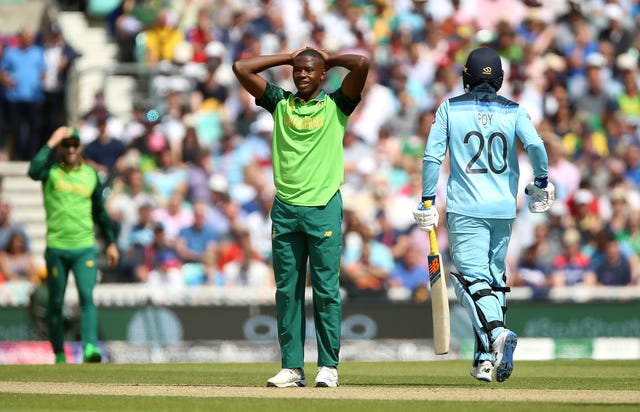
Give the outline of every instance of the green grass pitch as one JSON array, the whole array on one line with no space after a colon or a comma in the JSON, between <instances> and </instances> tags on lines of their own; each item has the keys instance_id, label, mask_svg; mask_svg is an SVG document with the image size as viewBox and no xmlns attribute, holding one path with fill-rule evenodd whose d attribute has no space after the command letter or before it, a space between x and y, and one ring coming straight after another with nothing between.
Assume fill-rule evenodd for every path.
<instances>
[{"instance_id":1,"label":"green grass pitch","mask_svg":"<svg viewBox=\"0 0 640 412\"><path fill-rule=\"evenodd\" d=\"M469 376L470 361L446 361L428 362L343 362L340 366L340 387L335 389L323 388L265 388L266 379L278 371L277 363L191 364L7 365L0 366L0 411L294 411L442 411L636 411L640 410L640 361L605 361L583 360L531 361L516 362L514 373L505 383L481 383ZM316 369L315 364L306 364L307 379L312 387Z\"/></svg>"}]
</instances>

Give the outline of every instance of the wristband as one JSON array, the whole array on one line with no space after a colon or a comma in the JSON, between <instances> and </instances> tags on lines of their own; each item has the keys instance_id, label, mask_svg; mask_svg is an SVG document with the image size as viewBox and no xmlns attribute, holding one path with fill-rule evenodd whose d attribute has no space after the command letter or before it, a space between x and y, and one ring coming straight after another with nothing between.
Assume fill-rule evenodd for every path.
<instances>
[{"instance_id":1,"label":"wristband","mask_svg":"<svg viewBox=\"0 0 640 412\"><path fill-rule=\"evenodd\" d=\"M534 185L539 188L541 189L545 189L547 187L548 183L548 177L540 178L536 177L534 180Z\"/></svg>"}]
</instances>

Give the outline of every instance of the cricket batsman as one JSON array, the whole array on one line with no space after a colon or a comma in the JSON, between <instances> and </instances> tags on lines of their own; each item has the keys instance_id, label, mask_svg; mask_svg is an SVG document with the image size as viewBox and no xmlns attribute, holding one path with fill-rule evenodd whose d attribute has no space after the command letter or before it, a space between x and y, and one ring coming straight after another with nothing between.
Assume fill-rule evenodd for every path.
<instances>
[{"instance_id":1,"label":"cricket batsman","mask_svg":"<svg viewBox=\"0 0 640 412\"><path fill-rule=\"evenodd\" d=\"M50 339L55 355L55 363L66 363L64 348L63 304L69 271L73 271L79 295L81 313L80 318L81 335L84 362L102 362L102 353L96 345L98 328L97 309L93 300L93 292L97 279L97 262L98 250L95 242L94 219L98 224L106 240L106 253L109 266L114 267L120 259L110 221L105 210L102 195L102 188L96 170L85 164L80 155L80 141L77 129L63 126L55 130L47 142L38 152L30 163L28 174L34 180L42 181L42 186L47 228L45 258L47 270L47 286L49 294L48 307L48 317L50 332ZM51 165L47 160L53 150L57 150L58 160Z\"/></svg>"},{"instance_id":2,"label":"cricket batsman","mask_svg":"<svg viewBox=\"0 0 640 412\"><path fill-rule=\"evenodd\" d=\"M449 275L458 300L470 318L476 339L471 375L480 381L491 382L494 375L499 383L509 378L513 370L513 356L517 343L517 334L505 327L506 299L506 269L505 260L516 213L516 202L519 174L517 139L521 141L531 163L535 179L527 185L528 207L532 213L546 212L555 200L555 188L548 180L548 158L542 141L525 109L515 102L496 94L503 82L503 70L499 55L492 48L477 48L470 53L462 69L465 94L445 100L439 107L424 150L422 176L422 199L413 215L419 228L424 231L430 231L437 227L439 219L435 194L440 166L448 150L450 161L450 174L447 185L446 206L446 222L454 271ZM428 199L434 206L423 206Z\"/></svg>"}]
</instances>

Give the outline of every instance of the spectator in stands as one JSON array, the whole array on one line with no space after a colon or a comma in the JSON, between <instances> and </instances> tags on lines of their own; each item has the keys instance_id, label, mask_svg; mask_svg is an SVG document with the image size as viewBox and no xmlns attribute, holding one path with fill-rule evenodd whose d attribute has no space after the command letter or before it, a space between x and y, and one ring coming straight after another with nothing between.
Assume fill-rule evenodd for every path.
<instances>
[{"instance_id":1,"label":"spectator in stands","mask_svg":"<svg viewBox=\"0 0 640 412\"><path fill-rule=\"evenodd\" d=\"M100 127L106 127L106 132L112 136L120 137L124 131L124 127L121 120L108 107L104 90L100 89L94 93L94 101L92 105L81 117L78 123L78 127L80 134L81 144L85 146L97 138L100 132ZM106 122L106 126L101 126L98 124Z\"/></svg>"},{"instance_id":2,"label":"spectator in stands","mask_svg":"<svg viewBox=\"0 0 640 412\"><path fill-rule=\"evenodd\" d=\"M423 264L423 257L424 251L417 244L412 244L407 247L405 252L400 257L395 264L389 275L388 286L390 295L393 294L394 289L404 289L417 302L424 302L428 296L429 272L427 266Z\"/></svg>"},{"instance_id":3,"label":"spectator in stands","mask_svg":"<svg viewBox=\"0 0 640 412\"><path fill-rule=\"evenodd\" d=\"M115 282L139 282L140 280L136 274L136 268L144 262L144 252L147 247L152 244L155 238L155 231L156 224L152 218L153 204L149 203L142 203L137 210L137 222L128 233L126 237L122 236L119 240L119 247L122 249L118 275Z\"/></svg>"},{"instance_id":4,"label":"spectator in stands","mask_svg":"<svg viewBox=\"0 0 640 412\"><path fill-rule=\"evenodd\" d=\"M166 61L170 62L174 60L174 53L178 45L185 40L184 33L174 25L176 24L175 17L171 13L169 9L161 9L157 14L155 24L151 27L144 30L146 51L146 62L152 65L162 61Z\"/></svg>"},{"instance_id":5,"label":"spectator in stands","mask_svg":"<svg viewBox=\"0 0 640 412\"><path fill-rule=\"evenodd\" d=\"M191 264L190 267L196 270L190 274L194 277L189 279L188 283L192 285L197 284L212 283L215 273L216 268L215 266L218 243L221 235L206 224L207 204L202 202L195 202L193 205L193 223L189 226L182 228L179 232L175 242L176 250L183 264Z\"/></svg>"},{"instance_id":6,"label":"spectator in stands","mask_svg":"<svg viewBox=\"0 0 640 412\"><path fill-rule=\"evenodd\" d=\"M236 239L239 252L233 259L226 262L222 267L222 273L225 286L269 287L275 286L273 273L271 267L261 260L260 256L253 247L250 233L247 227L239 227L233 230L233 235Z\"/></svg>"},{"instance_id":7,"label":"spectator in stands","mask_svg":"<svg viewBox=\"0 0 640 412\"><path fill-rule=\"evenodd\" d=\"M373 156L372 145L366 144L351 128L347 128L343 140L344 163L345 177L345 183L356 187L360 187L369 175L375 171L376 166L373 162Z\"/></svg>"},{"instance_id":8,"label":"spectator in stands","mask_svg":"<svg viewBox=\"0 0 640 412\"><path fill-rule=\"evenodd\" d=\"M617 238L621 238L625 236L628 229L630 216L632 211L632 209L627 201L627 191L622 185L611 189L607 197L608 197L610 209L610 216L607 216L606 223L607 229Z\"/></svg>"},{"instance_id":9,"label":"spectator in stands","mask_svg":"<svg viewBox=\"0 0 640 412\"><path fill-rule=\"evenodd\" d=\"M622 89L616 98L620 113L625 116L633 124L637 125L640 121L640 96L638 72L638 58L632 53L626 53L619 56L616 61L620 80L622 85Z\"/></svg>"},{"instance_id":10,"label":"spectator in stands","mask_svg":"<svg viewBox=\"0 0 640 412\"><path fill-rule=\"evenodd\" d=\"M157 198L159 202L159 206L166 206L170 197L177 193L184 198L188 190L187 170L180 164L178 164L170 148L165 145L156 153L156 159L157 167L144 175L144 180L145 184Z\"/></svg>"},{"instance_id":11,"label":"spectator in stands","mask_svg":"<svg viewBox=\"0 0 640 412\"><path fill-rule=\"evenodd\" d=\"M610 2L604 5L603 12L607 20L606 25L599 33L598 38L600 42L609 42L614 48L614 58L628 51L632 45L633 41L633 33L625 26L625 11L623 7L616 2L614 3Z\"/></svg>"},{"instance_id":12,"label":"spectator in stands","mask_svg":"<svg viewBox=\"0 0 640 412\"><path fill-rule=\"evenodd\" d=\"M275 192L275 188L270 186L258 189L251 206L245 203L242 207L246 214L242 219L246 227L251 228L251 239L254 250L259 254L262 261L270 263L272 254L271 241L272 234L270 213L273 202ZM251 171L247 170L246 175L258 174L255 166L247 166Z\"/></svg>"},{"instance_id":13,"label":"spectator in stands","mask_svg":"<svg viewBox=\"0 0 640 412\"><path fill-rule=\"evenodd\" d=\"M217 149L221 144L221 140L226 136L232 136L235 134L233 129L229 127L231 125L228 112L223 102L215 97L208 97L200 102L198 96L197 90L192 96L192 103L196 106L192 106L194 123L201 146Z\"/></svg>"},{"instance_id":14,"label":"spectator in stands","mask_svg":"<svg viewBox=\"0 0 640 412\"><path fill-rule=\"evenodd\" d=\"M122 0L121 13L115 20L115 35L118 46L118 52L119 61L126 62L145 61L146 55L144 48L144 41L137 36L147 28L152 27L164 2L156 1L132 0ZM143 50L136 50L141 47Z\"/></svg>"},{"instance_id":15,"label":"spectator in stands","mask_svg":"<svg viewBox=\"0 0 640 412\"><path fill-rule=\"evenodd\" d=\"M126 149L123 143L107 129L107 116L101 115L96 118L96 123L98 132L98 136L84 147L83 152L83 157L88 164L97 170L103 184L108 184L118 171L118 162L125 153Z\"/></svg>"},{"instance_id":16,"label":"spectator in stands","mask_svg":"<svg viewBox=\"0 0 640 412\"><path fill-rule=\"evenodd\" d=\"M544 257L535 243L523 249L515 271L513 272L514 278L510 279L512 286L522 286L534 288L534 293L546 290L551 286L551 280L550 273L551 267L544 265L540 259Z\"/></svg>"},{"instance_id":17,"label":"spectator in stands","mask_svg":"<svg viewBox=\"0 0 640 412\"><path fill-rule=\"evenodd\" d=\"M0 250L5 249L12 235L15 233L21 234L25 241L25 248L28 252L30 250L29 243L29 239L25 230L22 225L14 222L11 218L11 207L8 201L0 198Z\"/></svg>"},{"instance_id":18,"label":"spectator in stands","mask_svg":"<svg viewBox=\"0 0 640 412\"><path fill-rule=\"evenodd\" d=\"M32 254L26 247L26 237L22 234L18 232L14 232L10 237L6 246L0 250L0 278L4 278L7 281L28 281L34 284L39 283L39 272Z\"/></svg>"},{"instance_id":19,"label":"spectator in stands","mask_svg":"<svg viewBox=\"0 0 640 412\"><path fill-rule=\"evenodd\" d=\"M565 157L565 149L560 138L556 135L552 133L543 133L541 130L541 135L543 138L549 159L549 174L554 176L554 184L556 188L556 199L562 201L566 200L579 188L581 177L579 169Z\"/></svg>"},{"instance_id":20,"label":"spectator in stands","mask_svg":"<svg viewBox=\"0 0 640 412\"><path fill-rule=\"evenodd\" d=\"M255 100L252 95L243 89L237 93L235 100L239 101L235 105L239 106L231 116L233 120L234 127L237 133L242 136L247 136L250 132L251 125L258 119L258 112L257 107L254 102Z\"/></svg>"},{"instance_id":21,"label":"spectator in stands","mask_svg":"<svg viewBox=\"0 0 640 412\"><path fill-rule=\"evenodd\" d=\"M243 158L244 154L240 144L242 141L242 137L233 132L225 132L220 139L218 148L212 152L213 172L221 174L225 176L231 190L234 185L240 184L243 180L243 170L246 163Z\"/></svg>"},{"instance_id":22,"label":"spectator in stands","mask_svg":"<svg viewBox=\"0 0 640 412\"><path fill-rule=\"evenodd\" d=\"M202 146L199 141L196 129L193 127L193 123L187 118L185 120L186 126L184 139L182 139L180 151L181 155L180 162L186 165L197 163L199 154L204 150L208 150L208 148Z\"/></svg>"},{"instance_id":23,"label":"spectator in stands","mask_svg":"<svg viewBox=\"0 0 640 412\"><path fill-rule=\"evenodd\" d=\"M599 210L598 199L595 198L591 190L587 188L581 188L572 195L568 202L570 211L575 221L577 230L580 232L582 240L587 240L592 232L599 229L601 223L601 219L599 215Z\"/></svg>"},{"instance_id":24,"label":"spectator in stands","mask_svg":"<svg viewBox=\"0 0 640 412\"><path fill-rule=\"evenodd\" d=\"M111 192L106 201L105 206L110 217L118 226L118 246L122 251L127 250L130 245L130 239L132 228L138 223L139 208L145 205L154 205L158 203L152 193L145 188L142 173L136 166L126 169L124 173L114 179Z\"/></svg>"},{"instance_id":25,"label":"spectator in stands","mask_svg":"<svg viewBox=\"0 0 640 412\"><path fill-rule=\"evenodd\" d=\"M6 89L4 85L3 76L0 71L0 161L5 161L9 160L9 154L7 144L7 135L8 113L8 105L6 99ZM1 35L0 37L0 64L1 64L6 49L5 40Z\"/></svg>"},{"instance_id":26,"label":"spectator in stands","mask_svg":"<svg viewBox=\"0 0 640 412\"><path fill-rule=\"evenodd\" d=\"M602 129L606 118L618 109L616 102L607 86L609 78L602 72L607 66L607 60L600 52L595 52L586 56L585 60L586 74L586 85L575 97L575 107L577 113L584 113L589 116L589 124L594 129Z\"/></svg>"},{"instance_id":27,"label":"spectator in stands","mask_svg":"<svg viewBox=\"0 0 640 412\"><path fill-rule=\"evenodd\" d=\"M186 30L186 39L193 47L193 53L192 60L197 63L206 63L208 58L205 48L207 44L214 40L215 34L215 28L211 16L211 10L207 6L203 7L200 7L197 13L197 17L196 24Z\"/></svg>"},{"instance_id":28,"label":"spectator in stands","mask_svg":"<svg viewBox=\"0 0 640 412\"><path fill-rule=\"evenodd\" d=\"M601 256L598 263L594 268L597 284L601 286L623 286L632 284L632 271L630 261L623 253L620 243L611 233L607 231L606 236L602 241L601 249Z\"/></svg>"},{"instance_id":29,"label":"spectator in stands","mask_svg":"<svg viewBox=\"0 0 640 412\"><path fill-rule=\"evenodd\" d=\"M265 112L261 112L257 117L250 125L249 132L239 144L237 148L243 167L253 164L257 165L261 168L267 169L271 169L272 161L272 143L273 127L274 123L271 115Z\"/></svg>"},{"instance_id":30,"label":"spectator in stands","mask_svg":"<svg viewBox=\"0 0 640 412\"><path fill-rule=\"evenodd\" d=\"M636 189L640 189L640 143L636 142L625 146L625 150L623 155L623 159L625 163L625 169L624 174L625 178L629 180L633 185Z\"/></svg>"},{"instance_id":31,"label":"spectator in stands","mask_svg":"<svg viewBox=\"0 0 640 412\"><path fill-rule=\"evenodd\" d=\"M406 257L409 252L407 250L411 248L410 239L406 231L403 231L395 227L387 216L387 212L381 209L376 212L377 231L375 233L375 239L389 248L396 263L401 262Z\"/></svg>"},{"instance_id":32,"label":"spectator in stands","mask_svg":"<svg viewBox=\"0 0 640 412\"><path fill-rule=\"evenodd\" d=\"M550 287L549 275L552 269L554 259L559 254L562 249L562 238L565 228L558 226L557 215L560 208L552 206L548 215L548 220L544 220L534 225L533 232L533 238L531 242L519 248L516 247L517 251L509 251L507 263L510 271L514 276L508 280L515 286Z\"/></svg>"},{"instance_id":33,"label":"spectator in stands","mask_svg":"<svg viewBox=\"0 0 640 412\"><path fill-rule=\"evenodd\" d=\"M354 119L351 124L351 129L369 145L375 145L377 141L379 132L379 128L397 114L396 98L392 89L380 83L378 74L372 66L368 74L363 94L362 101L352 116ZM380 101L393 102L382 106L379 103Z\"/></svg>"},{"instance_id":34,"label":"spectator in stands","mask_svg":"<svg viewBox=\"0 0 640 412\"><path fill-rule=\"evenodd\" d=\"M6 49L0 63L0 80L6 91L6 99L8 106L8 116L14 149L13 159L23 161L31 160L37 151L42 146L43 104L44 99L43 82L46 71L43 48L34 43L34 33L27 28L23 28L18 33L19 44Z\"/></svg>"},{"instance_id":35,"label":"spectator in stands","mask_svg":"<svg viewBox=\"0 0 640 412\"><path fill-rule=\"evenodd\" d=\"M45 120L43 129L44 135L50 135L59 126L68 122L66 92L68 75L75 60L82 55L64 40L60 26L55 22L45 34L43 46L46 70L43 82L44 96L44 106L43 111Z\"/></svg>"},{"instance_id":36,"label":"spectator in stands","mask_svg":"<svg viewBox=\"0 0 640 412\"><path fill-rule=\"evenodd\" d=\"M169 148L169 143L166 135L162 132L160 122L160 113L155 109L150 109L145 111L143 118L143 130L128 143L127 148L127 153L139 158L138 163L144 175L157 167L157 154L161 151Z\"/></svg>"},{"instance_id":37,"label":"spectator in stands","mask_svg":"<svg viewBox=\"0 0 640 412\"><path fill-rule=\"evenodd\" d=\"M379 130L379 134L388 133L398 137L405 138L412 135L416 132L416 128L420 114L420 111L416 104L413 96L407 90L400 90L397 94L399 109L397 115L389 119ZM381 142L379 138L377 142Z\"/></svg>"},{"instance_id":38,"label":"spectator in stands","mask_svg":"<svg viewBox=\"0 0 640 412\"><path fill-rule=\"evenodd\" d=\"M136 267L135 272L136 278L141 282L154 286L164 286L173 293L177 292L183 288L185 284L181 269L182 265L179 257L175 249L167 239L165 235L165 231L162 223L157 223L154 229L154 238L153 243L145 247L143 254L143 262Z\"/></svg>"},{"instance_id":39,"label":"spectator in stands","mask_svg":"<svg viewBox=\"0 0 640 412\"><path fill-rule=\"evenodd\" d=\"M393 257L389 248L375 240L373 232L369 224L362 222L358 225L357 236L352 237L346 242L343 254L342 271L343 282L349 298L354 299L387 299L387 282L394 265Z\"/></svg>"},{"instance_id":40,"label":"spectator in stands","mask_svg":"<svg viewBox=\"0 0 640 412\"><path fill-rule=\"evenodd\" d=\"M583 91L585 87L587 62L587 56L591 56L592 60L593 72L596 73L603 64L602 57L599 53L598 43L594 38L594 30L585 19L580 19L570 26L571 34L575 36L575 40L567 44L561 51L568 64L568 87L569 93L572 99L576 99Z\"/></svg>"},{"instance_id":41,"label":"spectator in stands","mask_svg":"<svg viewBox=\"0 0 640 412\"><path fill-rule=\"evenodd\" d=\"M209 150L205 148L198 148L197 152L194 155L194 160L187 163L187 182L188 186L187 193L187 200L192 203L203 202L207 204L211 204L211 197L209 187L209 181L211 174L211 154Z\"/></svg>"},{"instance_id":42,"label":"spectator in stands","mask_svg":"<svg viewBox=\"0 0 640 412\"><path fill-rule=\"evenodd\" d=\"M162 223L166 239L173 245L180 231L184 228L188 227L193 224L193 213L191 205L185 201L183 193L179 191L175 191L171 195L165 205L155 208L152 213L153 220L157 223Z\"/></svg>"},{"instance_id":43,"label":"spectator in stands","mask_svg":"<svg viewBox=\"0 0 640 412\"><path fill-rule=\"evenodd\" d=\"M147 117L147 113L151 108L151 103L142 101L141 99L135 99L132 104L132 112L129 121L124 124L121 139L127 148L129 148L132 142L136 139L149 133L149 131L158 123L150 122Z\"/></svg>"},{"instance_id":44,"label":"spectator in stands","mask_svg":"<svg viewBox=\"0 0 640 412\"><path fill-rule=\"evenodd\" d=\"M563 237L563 249L562 253L554 259L552 271L551 280L553 287L571 286L581 284L588 286L594 286L596 283L596 277L594 273L590 268L590 257L581 251L582 245L580 233L577 229L570 228L566 231Z\"/></svg>"}]
</instances>

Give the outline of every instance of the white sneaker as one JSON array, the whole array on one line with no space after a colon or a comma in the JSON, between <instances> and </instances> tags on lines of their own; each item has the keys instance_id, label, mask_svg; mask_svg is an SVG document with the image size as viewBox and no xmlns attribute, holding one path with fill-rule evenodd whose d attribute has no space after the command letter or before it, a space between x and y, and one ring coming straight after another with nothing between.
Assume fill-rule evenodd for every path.
<instances>
[{"instance_id":1,"label":"white sneaker","mask_svg":"<svg viewBox=\"0 0 640 412\"><path fill-rule=\"evenodd\" d=\"M471 376L481 381L486 382L492 382L492 373L494 368L492 363L489 361L480 361L476 366L472 367L470 372Z\"/></svg>"},{"instance_id":2,"label":"white sneaker","mask_svg":"<svg viewBox=\"0 0 640 412\"><path fill-rule=\"evenodd\" d=\"M283 368L274 376L267 380L267 387L278 387L282 388L287 387L305 387L307 383L305 377L303 369L299 368L292 369L288 368Z\"/></svg>"},{"instance_id":3,"label":"white sneaker","mask_svg":"<svg viewBox=\"0 0 640 412\"><path fill-rule=\"evenodd\" d=\"M339 387L338 380L338 372L336 367L320 366L315 381L316 382L315 387Z\"/></svg>"},{"instance_id":4,"label":"white sneaker","mask_svg":"<svg viewBox=\"0 0 640 412\"><path fill-rule=\"evenodd\" d=\"M498 382L502 382L508 379L512 373L514 365L513 362L513 356L517 343L517 335L512 331L505 329L492 344L492 347L496 357L495 363L496 379Z\"/></svg>"}]
</instances>

